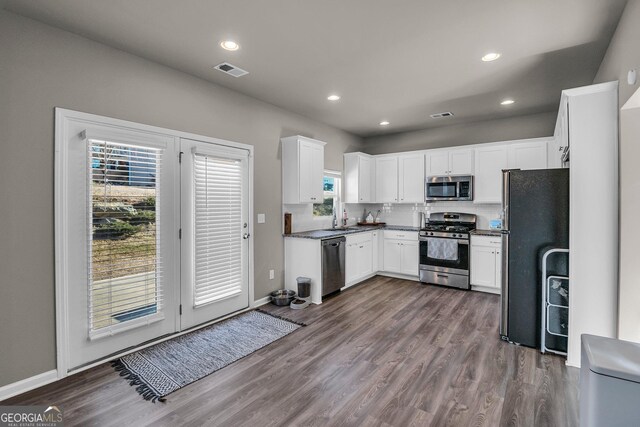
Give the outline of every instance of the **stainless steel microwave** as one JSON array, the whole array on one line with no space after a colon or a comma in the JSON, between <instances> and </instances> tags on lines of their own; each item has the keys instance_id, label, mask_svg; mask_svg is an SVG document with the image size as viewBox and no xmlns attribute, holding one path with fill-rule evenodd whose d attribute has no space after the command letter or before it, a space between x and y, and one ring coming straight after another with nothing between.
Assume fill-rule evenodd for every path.
<instances>
[{"instance_id":1,"label":"stainless steel microwave","mask_svg":"<svg viewBox=\"0 0 640 427\"><path fill-rule=\"evenodd\" d=\"M467 176L431 176L426 179L425 190L425 202L444 201L473 201L473 176L469 175Z\"/></svg>"}]
</instances>

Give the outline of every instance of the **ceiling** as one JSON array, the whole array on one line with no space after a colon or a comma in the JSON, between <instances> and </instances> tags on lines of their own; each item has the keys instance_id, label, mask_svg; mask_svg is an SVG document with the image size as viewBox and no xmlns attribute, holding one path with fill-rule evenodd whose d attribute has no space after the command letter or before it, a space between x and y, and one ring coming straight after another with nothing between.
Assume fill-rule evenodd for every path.
<instances>
[{"instance_id":1,"label":"ceiling","mask_svg":"<svg viewBox=\"0 0 640 427\"><path fill-rule=\"evenodd\" d=\"M548 111L557 108L561 90L592 83L627 0L484 0L480 1L404 0L233 0L108 0L7 0L0 3L7 9L157 62L361 136L367 136ZM237 79L212 68L225 60L251 73ZM223 50L218 44L225 39L235 39L242 47L233 53ZM503 56L495 62L483 62L479 59L488 52L499 52ZM455 117L431 120L429 114L451 110ZM508 107L499 105L507 97L517 101ZM326 99L333 92L342 97L335 103ZM392 123L385 128L378 125L383 119Z\"/></svg>"}]
</instances>

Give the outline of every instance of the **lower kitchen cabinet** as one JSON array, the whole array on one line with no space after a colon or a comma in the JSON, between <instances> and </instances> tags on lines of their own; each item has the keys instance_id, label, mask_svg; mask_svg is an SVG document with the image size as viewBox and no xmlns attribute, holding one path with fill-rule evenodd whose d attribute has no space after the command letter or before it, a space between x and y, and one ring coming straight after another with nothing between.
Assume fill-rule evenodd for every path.
<instances>
[{"instance_id":1,"label":"lower kitchen cabinet","mask_svg":"<svg viewBox=\"0 0 640 427\"><path fill-rule=\"evenodd\" d=\"M346 236L345 273L345 284L347 287L360 281L368 276L372 275L376 271L374 268L374 250L373 233L367 232Z\"/></svg>"},{"instance_id":2,"label":"lower kitchen cabinet","mask_svg":"<svg viewBox=\"0 0 640 427\"><path fill-rule=\"evenodd\" d=\"M383 272L402 274L412 276L418 276L419 272L419 256L418 233L414 232L390 231L384 231L383 248Z\"/></svg>"},{"instance_id":3,"label":"lower kitchen cabinet","mask_svg":"<svg viewBox=\"0 0 640 427\"><path fill-rule=\"evenodd\" d=\"M471 260L470 279L473 289L483 291L495 293L500 293L502 272L501 243L500 237L486 236L471 236Z\"/></svg>"}]
</instances>

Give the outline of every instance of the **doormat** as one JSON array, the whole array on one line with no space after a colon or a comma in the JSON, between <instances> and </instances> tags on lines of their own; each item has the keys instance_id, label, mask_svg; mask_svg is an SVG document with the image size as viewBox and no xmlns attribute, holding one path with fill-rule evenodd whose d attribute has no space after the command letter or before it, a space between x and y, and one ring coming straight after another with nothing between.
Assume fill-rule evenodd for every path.
<instances>
[{"instance_id":1,"label":"doormat","mask_svg":"<svg viewBox=\"0 0 640 427\"><path fill-rule=\"evenodd\" d=\"M254 310L231 318L185 335L174 338L125 356L113 362L112 366L129 382L144 399L154 402L159 401L163 402L168 394L202 378L244 357L291 333L306 325L259 310Z\"/></svg>"}]
</instances>

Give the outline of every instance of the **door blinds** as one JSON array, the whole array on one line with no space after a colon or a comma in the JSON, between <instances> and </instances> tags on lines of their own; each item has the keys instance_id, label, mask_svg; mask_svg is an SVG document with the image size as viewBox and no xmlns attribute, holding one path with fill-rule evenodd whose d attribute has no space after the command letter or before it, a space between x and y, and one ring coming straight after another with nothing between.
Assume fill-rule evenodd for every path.
<instances>
[{"instance_id":1,"label":"door blinds","mask_svg":"<svg viewBox=\"0 0 640 427\"><path fill-rule=\"evenodd\" d=\"M158 209L161 194L158 180L164 150L145 146L119 143L93 139L88 139L88 210L89 215L88 246L88 270L90 334L95 331L102 333L118 329L118 325L150 320L160 314L162 302L162 290L160 284L162 276L162 267L159 241L161 218Z\"/></svg>"},{"instance_id":2,"label":"door blinds","mask_svg":"<svg viewBox=\"0 0 640 427\"><path fill-rule=\"evenodd\" d=\"M195 198L194 223L194 302L195 307L239 294L242 290L243 276L243 250L242 245L243 219L243 162L240 160L194 153L194 194Z\"/></svg>"}]
</instances>

